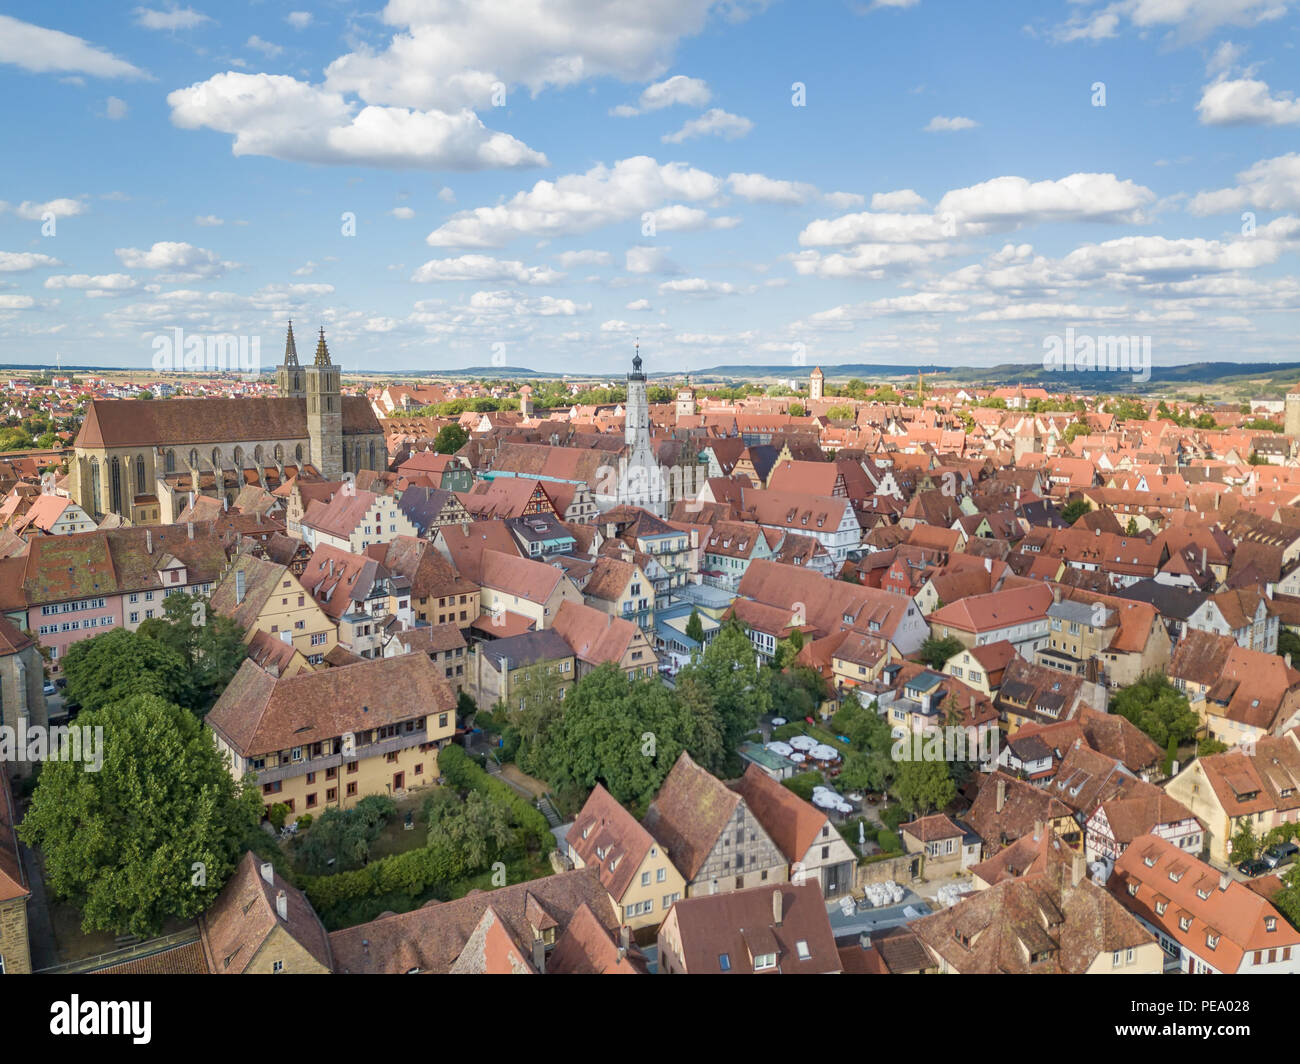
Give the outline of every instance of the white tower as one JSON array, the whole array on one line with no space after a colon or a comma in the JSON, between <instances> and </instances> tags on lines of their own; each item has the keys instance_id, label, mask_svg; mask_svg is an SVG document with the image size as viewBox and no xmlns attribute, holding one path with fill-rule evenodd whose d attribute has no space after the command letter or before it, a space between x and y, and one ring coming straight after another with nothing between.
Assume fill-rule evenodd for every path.
<instances>
[{"instance_id":1,"label":"white tower","mask_svg":"<svg viewBox=\"0 0 1300 1064\"><path fill-rule=\"evenodd\" d=\"M626 455L621 464L618 492L619 504L639 506L659 516L666 516L666 495L663 475L651 443L649 409L646 379L643 373L638 341L631 371L627 377L625 432Z\"/></svg>"}]
</instances>

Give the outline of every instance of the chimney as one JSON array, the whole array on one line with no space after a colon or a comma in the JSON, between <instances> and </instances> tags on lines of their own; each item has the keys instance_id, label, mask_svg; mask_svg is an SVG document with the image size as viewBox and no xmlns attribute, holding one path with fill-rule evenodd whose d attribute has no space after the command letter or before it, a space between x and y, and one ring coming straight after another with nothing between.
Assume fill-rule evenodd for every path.
<instances>
[{"instance_id":1,"label":"chimney","mask_svg":"<svg viewBox=\"0 0 1300 1064\"><path fill-rule=\"evenodd\" d=\"M1015 497L1017 502L1019 502L1021 498L1021 490L1022 490L1020 485L1016 485L1015 492Z\"/></svg>"},{"instance_id":2,"label":"chimney","mask_svg":"<svg viewBox=\"0 0 1300 1064\"><path fill-rule=\"evenodd\" d=\"M992 568L992 561L991 557L984 557L984 568L986 572L991 574Z\"/></svg>"},{"instance_id":3,"label":"chimney","mask_svg":"<svg viewBox=\"0 0 1300 1064\"><path fill-rule=\"evenodd\" d=\"M271 862L261 862L260 869L262 877L266 883L273 884L273 866Z\"/></svg>"},{"instance_id":4,"label":"chimney","mask_svg":"<svg viewBox=\"0 0 1300 1064\"><path fill-rule=\"evenodd\" d=\"M1226 892L1231 881L1229 874L1225 873L1221 873L1219 879L1219 890L1222 892Z\"/></svg>"},{"instance_id":5,"label":"chimney","mask_svg":"<svg viewBox=\"0 0 1300 1064\"><path fill-rule=\"evenodd\" d=\"M1095 529L1095 537L1099 538L1100 536L1101 530L1099 527Z\"/></svg>"},{"instance_id":6,"label":"chimney","mask_svg":"<svg viewBox=\"0 0 1300 1064\"><path fill-rule=\"evenodd\" d=\"M245 583L245 574L243 570L238 570L235 574L235 583L236 605L241 604L244 597L246 588Z\"/></svg>"},{"instance_id":7,"label":"chimney","mask_svg":"<svg viewBox=\"0 0 1300 1064\"><path fill-rule=\"evenodd\" d=\"M1035 821L1033 835L1033 840L1036 842L1041 839L1044 827L1043 821L1039 820L1040 821Z\"/></svg>"},{"instance_id":8,"label":"chimney","mask_svg":"<svg viewBox=\"0 0 1300 1064\"><path fill-rule=\"evenodd\" d=\"M146 529L146 551L148 554L152 554L152 534L151 529Z\"/></svg>"},{"instance_id":9,"label":"chimney","mask_svg":"<svg viewBox=\"0 0 1300 1064\"><path fill-rule=\"evenodd\" d=\"M1072 887L1078 887L1085 877L1086 871L1086 860L1083 854L1079 853L1074 853L1072 857L1071 878L1071 883Z\"/></svg>"},{"instance_id":10,"label":"chimney","mask_svg":"<svg viewBox=\"0 0 1300 1064\"><path fill-rule=\"evenodd\" d=\"M862 931L859 936L860 945L864 950L872 948L872 939L869 931Z\"/></svg>"},{"instance_id":11,"label":"chimney","mask_svg":"<svg viewBox=\"0 0 1300 1064\"><path fill-rule=\"evenodd\" d=\"M620 961L626 956L630 948L630 928L624 924L620 929L620 933L618 955Z\"/></svg>"},{"instance_id":12,"label":"chimney","mask_svg":"<svg viewBox=\"0 0 1300 1064\"><path fill-rule=\"evenodd\" d=\"M276 897L276 909L280 920L287 922L287 893L283 890L278 890Z\"/></svg>"},{"instance_id":13,"label":"chimney","mask_svg":"<svg viewBox=\"0 0 1300 1064\"><path fill-rule=\"evenodd\" d=\"M1202 548L1201 568L1203 573L1208 571L1208 548Z\"/></svg>"},{"instance_id":14,"label":"chimney","mask_svg":"<svg viewBox=\"0 0 1300 1064\"><path fill-rule=\"evenodd\" d=\"M534 966L537 970L538 974L545 974L546 961L545 942L540 938L535 938L533 944L533 954L532 958Z\"/></svg>"},{"instance_id":15,"label":"chimney","mask_svg":"<svg viewBox=\"0 0 1300 1064\"><path fill-rule=\"evenodd\" d=\"M772 892L773 922L775 926L781 926L783 921L783 901L781 892L779 887Z\"/></svg>"},{"instance_id":16,"label":"chimney","mask_svg":"<svg viewBox=\"0 0 1300 1064\"><path fill-rule=\"evenodd\" d=\"M997 779L996 802L996 812L1001 813L1005 805L1006 795L1006 781L1002 778Z\"/></svg>"}]
</instances>

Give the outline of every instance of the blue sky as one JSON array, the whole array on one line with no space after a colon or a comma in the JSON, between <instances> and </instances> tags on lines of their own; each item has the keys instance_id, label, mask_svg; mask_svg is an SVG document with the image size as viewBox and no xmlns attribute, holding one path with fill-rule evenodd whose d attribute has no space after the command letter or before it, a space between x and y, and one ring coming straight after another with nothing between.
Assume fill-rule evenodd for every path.
<instances>
[{"instance_id":1,"label":"blue sky","mask_svg":"<svg viewBox=\"0 0 1300 1064\"><path fill-rule=\"evenodd\" d=\"M990 4L934 0L793 3L579 0L394 0L385 7L289 2L212 5L5 4L0 14L0 90L11 103L0 123L0 361L149 366L155 335L173 330L260 336L265 363L278 362L287 316L307 335L322 323L343 366L400 372L499 364L604 375L622 372L638 335L649 370L677 371L741 362L807 368L846 362L969 365L1041 361L1046 337L1076 332L1151 336L1154 362L1295 360L1300 236L1300 4L1294 0L1135 0Z\"/></svg>"}]
</instances>

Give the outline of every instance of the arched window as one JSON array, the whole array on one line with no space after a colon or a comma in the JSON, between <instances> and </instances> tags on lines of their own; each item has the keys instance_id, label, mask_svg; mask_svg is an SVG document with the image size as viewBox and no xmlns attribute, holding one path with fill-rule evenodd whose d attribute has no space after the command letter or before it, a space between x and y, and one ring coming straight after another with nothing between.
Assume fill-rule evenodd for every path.
<instances>
[{"instance_id":1,"label":"arched window","mask_svg":"<svg viewBox=\"0 0 1300 1064\"><path fill-rule=\"evenodd\" d=\"M122 514L122 487L121 464L119 457L115 456L111 459L110 478L111 512Z\"/></svg>"},{"instance_id":2,"label":"arched window","mask_svg":"<svg viewBox=\"0 0 1300 1064\"><path fill-rule=\"evenodd\" d=\"M196 449L192 449L189 455L189 464L192 469L197 469L199 462L199 455Z\"/></svg>"},{"instance_id":3,"label":"arched window","mask_svg":"<svg viewBox=\"0 0 1300 1064\"><path fill-rule=\"evenodd\" d=\"M284 461L284 448L282 444L276 443L274 450L274 458L277 465L283 465Z\"/></svg>"},{"instance_id":4,"label":"arched window","mask_svg":"<svg viewBox=\"0 0 1300 1064\"><path fill-rule=\"evenodd\" d=\"M257 445L254 450L254 461L256 466L260 467L264 465L264 453L262 445Z\"/></svg>"},{"instance_id":5,"label":"arched window","mask_svg":"<svg viewBox=\"0 0 1300 1064\"><path fill-rule=\"evenodd\" d=\"M136 494L141 495L147 494L145 464L143 455L137 455L135 462L136 468Z\"/></svg>"},{"instance_id":6,"label":"arched window","mask_svg":"<svg viewBox=\"0 0 1300 1064\"><path fill-rule=\"evenodd\" d=\"M354 460L353 467L354 471L360 471L361 467L361 446L358 441L354 446Z\"/></svg>"},{"instance_id":7,"label":"arched window","mask_svg":"<svg viewBox=\"0 0 1300 1064\"><path fill-rule=\"evenodd\" d=\"M242 447L235 447L233 454L234 465L237 471L242 471L244 467L244 453Z\"/></svg>"},{"instance_id":8,"label":"arched window","mask_svg":"<svg viewBox=\"0 0 1300 1064\"><path fill-rule=\"evenodd\" d=\"M369 445L369 468L377 472L380 471L376 461L376 446L374 441L372 440Z\"/></svg>"},{"instance_id":9,"label":"arched window","mask_svg":"<svg viewBox=\"0 0 1300 1064\"><path fill-rule=\"evenodd\" d=\"M211 455L212 465L214 469L222 469L222 464L221 453L219 448L214 448Z\"/></svg>"},{"instance_id":10,"label":"arched window","mask_svg":"<svg viewBox=\"0 0 1300 1064\"><path fill-rule=\"evenodd\" d=\"M301 444L298 444L295 449L295 455L297 464L301 467L303 460L303 448Z\"/></svg>"},{"instance_id":11,"label":"arched window","mask_svg":"<svg viewBox=\"0 0 1300 1064\"><path fill-rule=\"evenodd\" d=\"M172 449L168 449L165 455L165 472L169 474L175 472L175 451Z\"/></svg>"},{"instance_id":12,"label":"arched window","mask_svg":"<svg viewBox=\"0 0 1300 1064\"><path fill-rule=\"evenodd\" d=\"M103 512L103 506L101 497L102 489L102 479L100 465L96 457L91 457L90 462L90 470L92 509L97 512Z\"/></svg>"}]
</instances>

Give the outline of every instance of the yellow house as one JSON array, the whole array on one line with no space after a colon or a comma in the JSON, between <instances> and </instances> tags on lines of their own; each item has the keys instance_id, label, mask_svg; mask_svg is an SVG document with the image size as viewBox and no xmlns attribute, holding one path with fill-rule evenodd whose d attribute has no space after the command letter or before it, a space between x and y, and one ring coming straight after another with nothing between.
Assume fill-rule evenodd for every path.
<instances>
[{"instance_id":1,"label":"yellow house","mask_svg":"<svg viewBox=\"0 0 1300 1064\"><path fill-rule=\"evenodd\" d=\"M685 881L664 850L648 831L598 783L565 836L567 855L576 868L596 867L602 883L618 907L623 923L633 930L660 925L673 903L685 895Z\"/></svg>"},{"instance_id":2,"label":"yellow house","mask_svg":"<svg viewBox=\"0 0 1300 1064\"><path fill-rule=\"evenodd\" d=\"M550 628L564 601L583 605L582 591L558 568L545 563L486 549L483 553L480 598L481 613L498 619L508 613L526 618L536 630Z\"/></svg>"},{"instance_id":3,"label":"yellow house","mask_svg":"<svg viewBox=\"0 0 1300 1064\"><path fill-rule=\"evenodd\" d=\"M232 618L245 629L244 643L250 644L255 633L261 630L277 640L289 633L292 646L313 666L319 665L327 654L337 643L337 628L288 567L247 554L239 554L211 594L210 604L218 613Z\"/></svg>"},{"instance_id":4,"label":"yellow house","mask_svg":"<svg viewBox=\"0 0 1300 1064\"><path fill-rule=\"evenodd\" d=\"M453 737L456 725L456 694L427 654L414 653L397 657L376 659L284 678L275 678L247 660L205 719L236 780L254 772L267 809L280 802L288 806L291 816L317 812L329 806L349 808L372 793L396 797L438 781L437 754Z\"/></svg>"}]
</instances>

